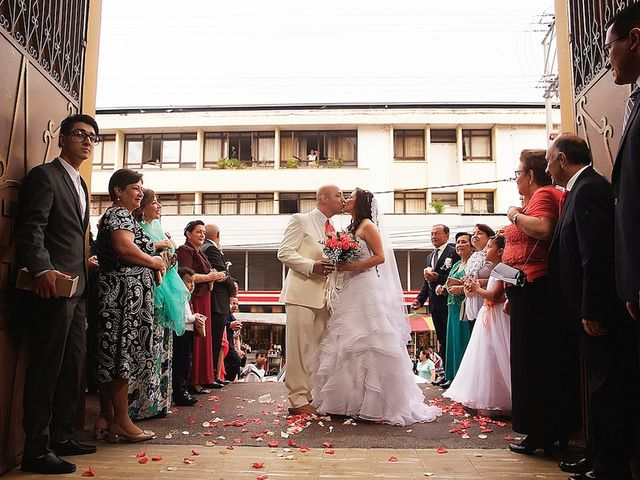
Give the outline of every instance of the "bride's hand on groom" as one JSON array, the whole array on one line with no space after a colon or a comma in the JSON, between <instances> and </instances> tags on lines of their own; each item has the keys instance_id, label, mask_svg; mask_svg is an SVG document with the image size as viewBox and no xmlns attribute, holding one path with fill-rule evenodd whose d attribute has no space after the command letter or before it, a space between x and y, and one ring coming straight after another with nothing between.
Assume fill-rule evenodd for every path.
<instances>
[{"instance_id":1,"label":"bride's hand on groom","mask_svg":"<svg viewBox=\"0 0 640 480\"><path fill-rule=\"evenodd\" d=\"M331 273L335 270L335 266L331 261L323 260L315 260L313 267L313 273L319 275L325 276Z\"/></svg>"}]
</instances>

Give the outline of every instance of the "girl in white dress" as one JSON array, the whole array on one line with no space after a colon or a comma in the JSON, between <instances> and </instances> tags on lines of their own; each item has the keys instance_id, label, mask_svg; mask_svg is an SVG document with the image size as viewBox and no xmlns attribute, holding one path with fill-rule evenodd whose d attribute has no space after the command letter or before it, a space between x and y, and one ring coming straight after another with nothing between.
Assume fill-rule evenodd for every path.
<instances>
[{"instance_id":1,"label":"girl in white dress","mask_svg":"<svg viewBox=\"0 0 640 480\"><path fill-rule=\"evenodd\" d=\"M341 415L402 426L417 422L432 422L441 412L440 408L424 404L424 395L415 382L411 362L406 346L410 333L402 301L402 291L392 249L388 248L374 220L380 221L375 200L370 192L356 188L343 209L353 217L348 231L356 234L362 247L357 260L337 264L338 292L330 301L331 315L327 323L327 330L324 338L311 359L309 367L313 404L320 413Z\"/></svg>"},{"instance_id":2,"label":"girl in white dress","mask_svg":"<svg viewBox=\"0 0 640 480\"><path fill-rule=\"evenodd\" d=\"M486 289L481 288L478 280L468 280L465 286L466 291L484 298L484 303L478 314L477 321L457 374L449 389L442 395L469 407L479 410L483 413L496 415L511 412L510 332L510 318L504 311L504 283L490 276ZM505 243L504 236L494 236L489 241L485 260L494 266L500 263Z\"/></svg>"}]
</instances>

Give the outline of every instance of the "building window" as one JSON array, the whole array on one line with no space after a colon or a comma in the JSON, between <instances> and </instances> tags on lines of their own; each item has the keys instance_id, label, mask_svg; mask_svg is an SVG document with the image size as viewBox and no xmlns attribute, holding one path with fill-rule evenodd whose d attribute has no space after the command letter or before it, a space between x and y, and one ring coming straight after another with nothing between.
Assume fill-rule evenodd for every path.
<instances>
[{"instance_id":1,"label":"building window","mask_svg":"<svg viewBox=\"0 0 640 480\"><path fill-rule=\"evenodd\" d=\"M136 169L157 167L162 168L195 168L198 157L196 133L172 133L164 134L125 135L125 156L124 167Z\"/></svg>"},{"instance_id":2,"label":"building window","mask_svg":"<svg viewBox=\"0 0 640 480\"><path fill-rule=\"evenodd\" d=\"M424 271L428 250L423 250L413 249L409 251L409 284L407 288L409 290L420 290L424 283Z\"/></svg>"},{"instance_id":3,"label":"building window","mask_svg":"<svg viewBox=\"0 0 640 480\"><path fill-rule=\"evenodd\" d=\"M258 215L273 214L273 204L274 198L272 193L204 193L202 197L203 199L203 206L202 213L208 215Z\"/></svg>"},{"instance_id":4,"label":"building window","mask_svg":"<svg viewBox=\"0 0 640 480\"><path fill-rule=\"evenodd\" d=\"M316 205L316 194L312 192L304 192L298 193L286 192L281 192L279 198L279 213L282 214L307 213L314 209Z\"/></svg>"},{"instance_id":5,"label":"building window","mask_svg":"<svg viewBox=\"0 0 640 480\"><path fill-rule=\"evenodd\" d=\"M254 291L254 290L263 291L278 291L282 289L282 265L278 259L276 251L248 251L248 289Z\"/></svg>"},{"instance_id":6,"label":"building window","mask_svg":"<svg viewBox=\"0 0 640 480\"><path fill-rule=\"evenodd\" d=\"M217 168L219 159L233 159L242 161L247 166L271 167L274 165L275 147L275 132L209 132L205 134L204 159L204 167L209 168Z\"/></svg>"},{"instance_id":7,"label":"building window","mask_svg":"<svg viewBox=\"0 0 640 480\"><path fill-rule=\"evenodd\" d=\"M224 253L225 261L231 262L231 266L228 269L231 276L238 284L240 290L246 290L245 279L246 251L242 250L229 250L225 249Z\"/></svg>"},{"instance_id":8,"label":"building window","mask_svg":"<svg viewBox=\"0 0 640 480\"><path fill-rule=\"evenodd\" d=\"M109 195L91 195L90 208L90 215L95 216L99 216L103 214L106 210L106 209L112 205L112 202Z\"/></svg>"},{"instance_id":9,"label":"building window","mask_svg":"<svg viewBox=\"0 0 640 480\"><path fill-rule=\"evenodd\" d=\"M456 129L430 129L430 141L432 144L439 143L457 143L456 136Z\"/></svg>"},{"instance_id":10,"label":"building window","mask_svg":"<svg viewBox=\"0 0 640 480\"><path fill-rule=\"evenodd\" d=\"M494 213L494 192L464 192L464 213Z\"/></svg>"},{"instance_id":11,"label":"building window","mask_svg":"<svg viewBox=\"0 0 640 480\"><path fill-rule=\"evenodd\" d=\"M432 202L437 201L442 202L445 206L454 207L458 207L458 196L457 192L432 192L431 198Z\"/></svg>"},{"instance_id":12,"label":"building window","mask_svg":"<svg viewBox=\"0 0 640 480\"><path fill-rule=\"evenodd\" d=\"M421 161L425 159L425 151L424 140L425 134L424 130L394 130L394 160L408 160Z\"/></svg>"},{"instance_id":13,"label":"building window","mask_svg":"<svg viewBox=\"0 0 640 480\"><path fill-rule=\"evenodd\" d=\"M92 160L93 169L98 170L111 170L114 168L116 152L115 149L115 135L105 135L101 137L101 141L94 149Z\"/></svg>"},{"instance_id":14,"label":"building window","mask_svg":"<svg viewBox=\"0 0 640 480\"><path fill-rule=\"evenodd\" d=\"M156 194L157 200L161 203L162 207L161 211L162 215L194 215L195 195L192 193L185 193L183 194Z\"/></svg>"},{"instance_id":15,"label":"building window","mask_svg":"<svg viewBox=\"0 0 640 480\"><path fill-rule=\"evenodd\" d=\"M396 191L394 194L394 213L399 214L423 214L427 212L426 197L426 191Z\"/></svg>"},{"instance_id":16,"label":"building window","mask_svg":"<svg viewBox=\"0 0 640 480\"><path fill-rule=\"evenodd\" d=\"M298 160L300 166L307 166L311 163L313 165L334 167L347 166L357 166L357 130L347 131L282 131L280 140L281 148L280 160L281 166L286 167L289 160L293 159ZM316 151L315 159L312 163L306 159L312 151Z\"/></svg>"},{"instance_id":17,"label":"building window","mask_svg":"<svg viewBox=\"0 0 640 480\"><path fill-rule=\"evenodd\" d=\"M462 129L463 145L463 161L492 161L491 136L491 129Z\"/></svg>"}]
</instances>

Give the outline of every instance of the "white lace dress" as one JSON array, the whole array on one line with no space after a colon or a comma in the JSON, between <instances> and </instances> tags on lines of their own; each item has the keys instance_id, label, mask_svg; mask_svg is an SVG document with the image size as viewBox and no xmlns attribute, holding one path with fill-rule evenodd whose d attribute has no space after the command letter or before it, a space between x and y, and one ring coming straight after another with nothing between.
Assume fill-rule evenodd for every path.
<instances>
[{"instance_id":1,"label":"white lace dress","mask_svg":"<svg viewBox=\"0 0 640 480\"><path fill-rule=\"evenodd\" d=\"M343 276L338 294L332 303L333 313L328 321L326 334L310 361L309 370L313 404L320 413L343 415L370 421L380 421L390 424L403 426L418 422L431 422L442 413L440 408L424 404L424 395L416 383L412 371L412 363L401 335L394 329L380 298L381 281L374 268L359 272L333 273ZM366 259L371 255L363 241L361 259Z\"/></svg>"}]
</instances>

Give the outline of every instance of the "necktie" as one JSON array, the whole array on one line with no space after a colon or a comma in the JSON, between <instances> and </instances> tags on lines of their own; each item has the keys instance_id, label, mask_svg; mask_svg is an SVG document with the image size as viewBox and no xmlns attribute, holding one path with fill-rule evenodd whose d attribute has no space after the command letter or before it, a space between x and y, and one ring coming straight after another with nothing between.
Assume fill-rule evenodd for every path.
<instances>
[{"instance_id":1,"label":"necktie","mask_svg":"<svg viewBox=\"0 0 640 480\"><path fill-rule=\"evenodd\" d=\"M327 219L325 223L325 233L326 235L330 235L335 233L335 229L331 223L329 219Z\"/></svg>"},{"instance_id":2,"label":"necktie","mask_svg":"<svg viewBox=\"0 0 640 480\"><path fill-rule=\"evenodd\" d=\"M630 95L626 104L625 113L623 123L623 132L626 131L627 124L637 98L640 93L640 87L636 86Z\"/></svg>"},{"instance_id":3,"label":"necktie","mask_svg":"<svg viewBox=\"0 0 640 480\"><path fill-rule=\"evenodd\" d=\"M567 198L570 194L570 191L565 189L562 194L559 204L559 213L562 214L564 204Z\"/></svg>"},{"instance_id":4,"label":"necktie","mask_svg":"<svg viewBox=\"0 0 640 480\"><path fill-rule=\"evenodd\" d=\"M439 250L437 247L434 251L433 256L433 261L432 268L434 268L435 270L438 260L439 254Z\"/></svg>"}]
</instances>

